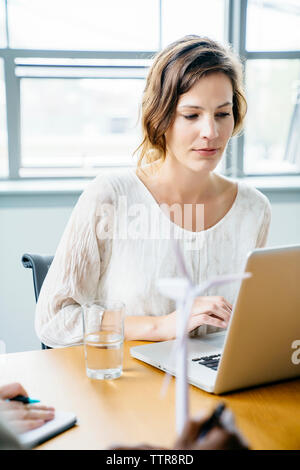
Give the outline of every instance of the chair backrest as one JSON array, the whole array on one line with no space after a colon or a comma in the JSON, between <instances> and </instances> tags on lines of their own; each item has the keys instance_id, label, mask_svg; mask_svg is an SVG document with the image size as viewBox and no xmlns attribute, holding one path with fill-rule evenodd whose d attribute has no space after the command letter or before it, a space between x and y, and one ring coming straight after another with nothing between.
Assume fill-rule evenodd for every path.
<instances>
[{"instance_id":1,"label":"chair backrest","mask_svg":"<svg viewBox=\"0 0 300 470\"><path fill-rule=\"evenodd\" d=\"M54 256L47 255L29 254L27 253L22 256L22 263L24 267L32 269L34 289L36 302L37 302L40 292L42 285L47 274L49 268L53 260ZM42 343L41 343L43 349L52 349Z\"/></svg>"}]
</instances>

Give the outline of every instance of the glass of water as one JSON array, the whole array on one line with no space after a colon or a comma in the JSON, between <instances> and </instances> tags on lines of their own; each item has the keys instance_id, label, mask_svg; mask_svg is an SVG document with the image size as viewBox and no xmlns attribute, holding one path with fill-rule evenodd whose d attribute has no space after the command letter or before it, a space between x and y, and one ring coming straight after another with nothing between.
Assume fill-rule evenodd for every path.
<instances>
[{"instance_id":1,"label":"glass of water","mask_svg":"<svg viewBox=\"0 0 300 470\"><path fill-rule=\"evenodd\" d=\"M83 331L84 351L87 376L93 379L111 379L118 378L122 374L123 356L124 326L124 319L125 307L122 302L102 300L101 299L82 305Z\"/></svg>"}]
</instances>

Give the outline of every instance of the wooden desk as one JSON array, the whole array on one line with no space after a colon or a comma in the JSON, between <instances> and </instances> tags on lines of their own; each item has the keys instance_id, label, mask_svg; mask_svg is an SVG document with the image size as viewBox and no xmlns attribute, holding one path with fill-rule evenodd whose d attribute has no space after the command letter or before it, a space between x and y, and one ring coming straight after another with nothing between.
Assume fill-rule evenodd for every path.
<instances>
[{"instance_id":1,"label":"wooden desk","mask_svg":"<svg viewBox=\"0 0 300 470\"><path fill-rule=\"evenodd\" d=\"M143 442L159 446L171 446L175 437L175 421L174 417L175 401L175 381L173 377L165 398L160 399L160 391L164 375L161 371L130 357L129 348L142 342L125 342L124 373L120 378L112 381L98 381L87 378L85 371L83 348L79 347L8 354L0 357L0 384L17 381L24 385L30 395L38 398L45 404L52 405L57 409L75 411L79 420L79 425L41 445L38 449L104 449L116 443L132 445ZM221 397L213 396L190 385L190 408L193 415L203 411L210 412L220 400L224 400L235 415L238 426L254 449L300 449L300 380L289 381L225 395Z\"/></svg>"}]
</instances>

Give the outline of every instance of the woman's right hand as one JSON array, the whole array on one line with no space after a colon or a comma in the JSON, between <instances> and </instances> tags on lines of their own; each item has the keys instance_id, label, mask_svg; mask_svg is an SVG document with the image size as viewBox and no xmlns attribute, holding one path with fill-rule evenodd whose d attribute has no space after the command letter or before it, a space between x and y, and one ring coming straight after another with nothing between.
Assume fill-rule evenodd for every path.
<instances>
[{"instance_id":1,"label":"woman's right hand","mask_svg":"<svg viewBox=\"0 0 300 470\"><path fill-rule=\"evenodd\" d=\"M188 333L200 326L205 324L226 329L228 325L232 311L232 306L223 296L198 296L194 301L190 317L188 323ZM176 318L177 312L175 311L170 314L165 316L164 317L164 327L165 333L168 337L168 339L172 339L176 337Z\"/></svg>"}]
</instances>

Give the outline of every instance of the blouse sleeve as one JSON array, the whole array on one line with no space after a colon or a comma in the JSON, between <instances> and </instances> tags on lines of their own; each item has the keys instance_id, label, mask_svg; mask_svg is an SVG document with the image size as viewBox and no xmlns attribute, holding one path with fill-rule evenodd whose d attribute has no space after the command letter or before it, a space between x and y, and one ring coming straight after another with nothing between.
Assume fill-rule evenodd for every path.
<instances>
[{"instance_id":1,"label":"blouse sleeve","mask_svg":"<svg viewBox=\"0 0 300 470\"><path fill-rule=\"evenodd\" d=\"M256 248L262 248L266 246L271 220L271 206L268 200L266 200L266 201L263 218L258 237L257 239Z\"/></svg>"},{"instance_id":2,"label":"blouse sleeve","mask_svg":"<svg viewBox=\"0 0 300 470\"><path fill-rule=\"evenodd\" d=\"M111 211L107 210L108 206L113 206L113 197L112 190L108 182L104 182L101 177L97 177L81 195L72 213L56 252L55 256L44 282L40 293L36 309L35 324L36 333L42 342L51 347L57 347L82 343L82 328L81 305L97 297L97 289L101 272L101 250L111 250L111 234L113 220Z\"/></svg>"}]
</instances>

